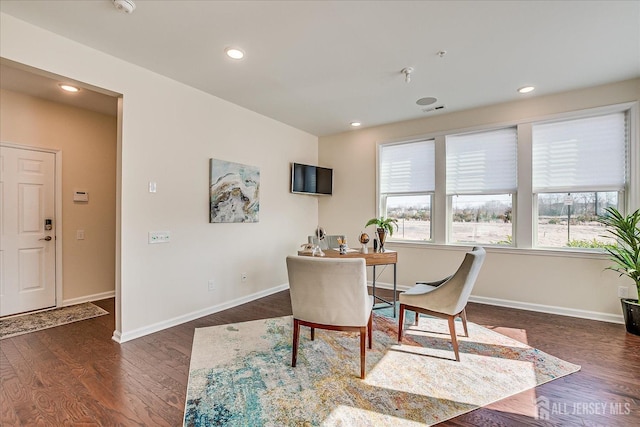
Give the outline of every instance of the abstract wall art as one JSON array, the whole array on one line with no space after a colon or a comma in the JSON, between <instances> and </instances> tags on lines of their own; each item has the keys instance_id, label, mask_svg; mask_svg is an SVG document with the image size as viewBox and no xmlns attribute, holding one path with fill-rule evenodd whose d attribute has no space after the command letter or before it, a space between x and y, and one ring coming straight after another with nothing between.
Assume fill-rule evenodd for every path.
<instances>
[{"instance_id":1,"label":"abstract wall art","mask_svg":"<svg viewBox=\"0 0 640 427\"><path fill-rule=\"evenodd\" d=\"M259 222L259 203L260 175L259 168L251 166L215 159L210 159L210 181L209 185L210 195L210 223Z\"/></svg>"}]
</instances>

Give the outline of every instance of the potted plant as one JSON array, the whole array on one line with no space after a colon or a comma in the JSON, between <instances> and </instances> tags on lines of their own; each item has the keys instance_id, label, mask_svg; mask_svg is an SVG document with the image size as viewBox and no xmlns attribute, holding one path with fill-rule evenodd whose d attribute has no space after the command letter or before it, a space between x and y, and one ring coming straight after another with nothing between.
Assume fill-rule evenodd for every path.
<instances>
[{"instance_id":1,"label":"potted plant","mask_svg":"<svg viewBox=\"0 0 640 427\"><path fill-rule=\"evenodd\" d=\"M617 243L605 246L610 259L614 264L606 269L618 272L622 276L627 276L633 280L640 296L640 209L626 216L622 215L617 209L610 207L605 210L607 214L599 218L599 222L606 226L608 232L616 238ZM638 299L621 299L622 306L626 329L630 333L640 336L640 305Z\"/></svg>"},{"instance_id":2,"label":"potted plant","mask_svg":"<svg viewBox=\"0 0 640 427\"><path fill-rule=\"evenodd\" d=\"M366 223L365 227L372 225L376 225L376 229L378 237L380 244L380 251L384 251L383 247L385 242L387 232L391 237L393 234L393 225L398 230L397 219L391 218L385 218L381 217L379 218L372 218Z\"/></svg>"}]
</instances>

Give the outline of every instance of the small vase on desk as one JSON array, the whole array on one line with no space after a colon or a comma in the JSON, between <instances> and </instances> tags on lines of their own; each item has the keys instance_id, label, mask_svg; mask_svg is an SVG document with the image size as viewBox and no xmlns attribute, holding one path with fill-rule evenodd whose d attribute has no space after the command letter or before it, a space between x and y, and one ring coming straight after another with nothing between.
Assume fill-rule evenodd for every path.
<instances>
[{"instance_id":1,"label":"small vase on desk","mask_svg":"<svg viewBox=\"0 0 640 427\"><path fill-rule=\"evenodd\" d=\"M383 228L378 228L377 231L378 239L380 243L379 252L384 252L384 245L386 238L386 230Z\"/></svg>"}]
</instances>

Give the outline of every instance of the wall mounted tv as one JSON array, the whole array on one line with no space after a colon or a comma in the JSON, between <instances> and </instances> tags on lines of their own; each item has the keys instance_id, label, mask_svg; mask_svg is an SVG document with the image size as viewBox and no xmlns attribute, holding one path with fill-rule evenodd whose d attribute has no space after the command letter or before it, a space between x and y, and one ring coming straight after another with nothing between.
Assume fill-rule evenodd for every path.
<instances>
[{"instance_id":1,"label":"wall mounted tv","mask_svg":"<svg viewBox=\"0 0 640 427\"><path fill-rule=\"evenodd\" d=\"M333 169L297 163L292 163L291 174L291 193L323 195L331 195L333 186Z\"/></svg>"}]
</instances>

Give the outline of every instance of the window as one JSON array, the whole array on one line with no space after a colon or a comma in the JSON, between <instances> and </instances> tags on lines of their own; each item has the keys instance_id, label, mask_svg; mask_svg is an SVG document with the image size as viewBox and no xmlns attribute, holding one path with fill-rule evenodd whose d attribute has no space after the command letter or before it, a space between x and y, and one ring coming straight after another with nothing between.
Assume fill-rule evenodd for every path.
<instances>
[{"instance_id":1,"label":"window","mask_svg":"<svg viewBox=\"0 0 640 427\"><path fill-rule=\"evenodd\" d=\"M435 187L435 140L426 140L408 143L381 145L379 155L380 212L382 216L398 219L398 232L394 233L393 238L401 240L432 240L432 230L431 224L433 195Z\"/></svg>"},{"instance_id":2,"label":"window","mask_svg":"<svg viewBox=\"0 0 640 427\"><path fill-rule=\"evenodd\" d=\"M517 189L517 135L516 128L506 128L492 131L448 136L446 140L446 189L449 208L449 243L474 243L511 245L513 233L512 217L514 196Z\"/></svg>"},{"instance_id":3,"label":"window","mask_svg":"<svg viewBox=\"0 0 640 427\"><path fill-rule=\"evenodd\" d=\"M603 229L596 219L609 205L621 209L626 181L627 113L620 112L594 117L548 123L534 124L532 128L532 178L534 197L536 206L537 246L546 247L601 247L610 241L601 236Z\"/></svg>"},{"instance_id":4,"label":"window","mask_svg":"<svg viewBox=\"0 0 640 427\"><path fill-rule=\"evenodd\" d=\"M597 218L608 207L615 207L622 212L640 202L640 190L635 183L640 183L640 141L632 137L638 114L638 102L608 106L578 113L571 112L537 121L525 120L498 128L477 130L469 132L442 132L425 136L419 140L378 145L378 215L398 219L398 231L394 233L392 241L466 245L481 244L525 249L538 248L570 250L598 249L611 242Z\"/></svg>"}]
</instances>

